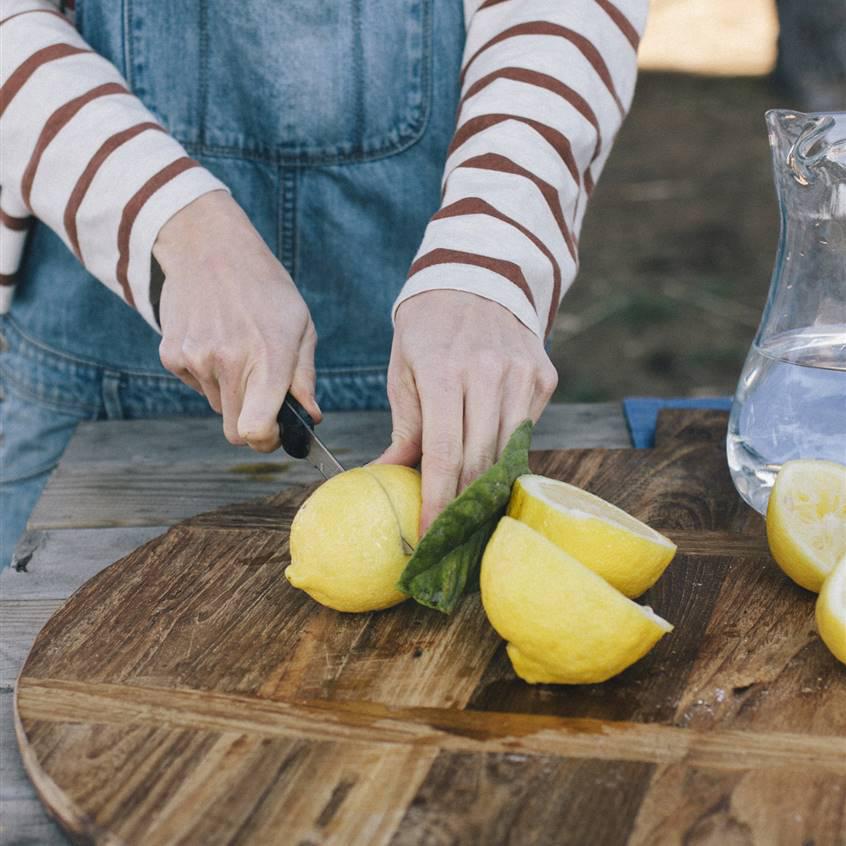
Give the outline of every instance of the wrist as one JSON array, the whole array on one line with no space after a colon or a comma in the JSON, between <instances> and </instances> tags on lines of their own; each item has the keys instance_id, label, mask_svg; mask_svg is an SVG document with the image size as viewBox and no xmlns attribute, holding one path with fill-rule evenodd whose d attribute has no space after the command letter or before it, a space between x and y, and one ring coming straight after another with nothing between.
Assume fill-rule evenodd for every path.
<instances>
[{"instance_id":1,"label":"wrist","mask_svg":"<svg viewBox=\"0 0 846 846\"><path fill-rule=\"evenodd\" d=\"M177 212L161 227L153 246L153 255L165 273L187 260L197 261L210 256L232 237L234 230L245 224L249 227L249 222L241 209L227 191L217 190L202 195Z\"/></svg>"}]
</instances>

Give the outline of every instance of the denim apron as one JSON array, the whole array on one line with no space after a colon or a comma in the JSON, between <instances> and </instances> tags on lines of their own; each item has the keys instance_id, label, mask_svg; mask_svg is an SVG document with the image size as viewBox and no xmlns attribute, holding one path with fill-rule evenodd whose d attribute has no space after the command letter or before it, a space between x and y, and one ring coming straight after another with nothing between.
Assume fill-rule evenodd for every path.
<instances>
[{"instance_id":1,"label":"denim apron","mask_svg":"<svg viewBox=\"0 0 846 846\"><path fill-rule=\"evenodd\" d=\"M133 91L192 155L226 184L295 281L310 310L317 330L317 399L323 410L386 408L386 373L392 338L390 312L428 220L438 205L442 170L454 125L464 28L460 0L183 0L76 0L77 24L84 38L123 73ZM10 544L79 420L208 413L208 403L163 370L158 355L159 336L137 315L83 270L57 236L43 225L36 225L29 239L11 312L2 320L2 509L3 517L1 563L10 555Z\"/></svg>"}]
</instances>

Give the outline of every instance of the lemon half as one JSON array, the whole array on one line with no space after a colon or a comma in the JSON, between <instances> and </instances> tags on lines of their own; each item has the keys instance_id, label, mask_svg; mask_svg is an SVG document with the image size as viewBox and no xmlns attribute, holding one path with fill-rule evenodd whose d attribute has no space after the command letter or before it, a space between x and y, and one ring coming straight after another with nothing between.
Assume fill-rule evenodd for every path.
<instances>
[{"instance_id":1,"label":"lemon half","mask_svg":"<svg viewBox=\"0 0 846 846\"><path fill-rule=\"evenodd\" d=\"M846 554L825 581L816 604L816 619L819 633L822 639L837 659L846 664Z\"/></svg>"},{"instance_id":2,"label":"lemon half","mask_svg":"<svg viewBox=\"0 0 846 846\"><path fill-rule=\"evenodd\" d=\"M804 459L785 462L776 478L770 497L767 514L767 535L772 555L783 571L799 585L814 592L820 592L827 575L832 571L837 561L846 554L846 466L833 461Z\"/></svg>"},{"instance_id":3,"label":"lemon half","mask_svg":"<svg viewBox=\"0 0 846 846\"><path fill-rule=\"evenodd\" d=\"M481 592L484 609L494 629L508 642L507 651L515 672L527 682L576 684L602 682L619 673L645 655L673 626L652 611L633 602L592 571L525 524L503 516L486 548L481 567Z\"/></svg>"},{"instance_id":4,"label":"lemon half","mask_svg":"<svg viewBox=\"0 0 846 846\"><path fill-rule=\"evenodd\" d=\"M414 545L418 538L421 497L420 473L408 467L391 465L370 465L349 470L326 481L304 502L293 520L290 535L291 564L285 569L285 576L292 585L305 591L315 600L338 611L363 612L390 607L409 598L395 587L410 557L403 551L402 538Z\"/></svg>"},{"instance_id":5,"label":"lemon half","mask_svg":"<svg viewBox=\"0 0 846 846\"><path fill-rule=\"evenodd\" d=\"M507 514L531 527L606 580L629 598L639 596L656 582L675 555L676 545L659 533L622 510L598 497L570 484L537 475L525 475L518 478L514 486Z\"/></svg>"}]
</instances>

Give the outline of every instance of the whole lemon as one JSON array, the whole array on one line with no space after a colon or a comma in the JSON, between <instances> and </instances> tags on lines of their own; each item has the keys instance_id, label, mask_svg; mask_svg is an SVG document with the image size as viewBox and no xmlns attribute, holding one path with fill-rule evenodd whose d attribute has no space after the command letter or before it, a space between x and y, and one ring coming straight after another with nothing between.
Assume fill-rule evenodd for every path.
<instances>
[{"instance_id":1,"label":"whole lemon","mask_svg":"<svg viewBox=\"0 0 846 846\"><path fill-rule=\"evenodd\" d=\"M409 598L395 586L410 556L403 551L403 539L413 546L418 540L421 493L420 473L410 467L392 465L370 465L349 470L326 481L301 506L293 521L290 534L291 564L285 569L285 576L294 587L302 589L318 602L341 612L363 612L387 608Z\"/></svg>"}]
</instances>

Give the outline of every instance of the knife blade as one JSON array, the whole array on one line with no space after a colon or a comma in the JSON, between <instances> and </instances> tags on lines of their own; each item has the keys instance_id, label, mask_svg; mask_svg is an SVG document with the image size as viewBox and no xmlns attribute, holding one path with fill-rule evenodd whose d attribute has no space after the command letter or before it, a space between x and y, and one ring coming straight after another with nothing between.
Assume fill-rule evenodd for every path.
<instances>
[{"instance_id":1,"label":"knife blade","mask_svg":"<svg viewBox=\"0 0 846 846\"><path fill-rule=\"evenodd\" d=\"M343 466L319 438L314 431L314 424L310 417L292 395L288 393L277 416L280 433L281 447L293 458L307 460L326 480L344 471ZM413 554L414 548L401 533L400 538L404 554L409 555Z\"/></svg>"},{"instance_id":2,"label":"knife blade","mask_svg":"<svg viewBox=\"0 0 846 846\"><path fill-rule=\"evenodd\" d=\"M280 432L281 446L291 457L306 460L326 479L343 472L345 469L315 433L313 421L296 400L288 393L277 416Z\"/></svg>"}]
</instances>

